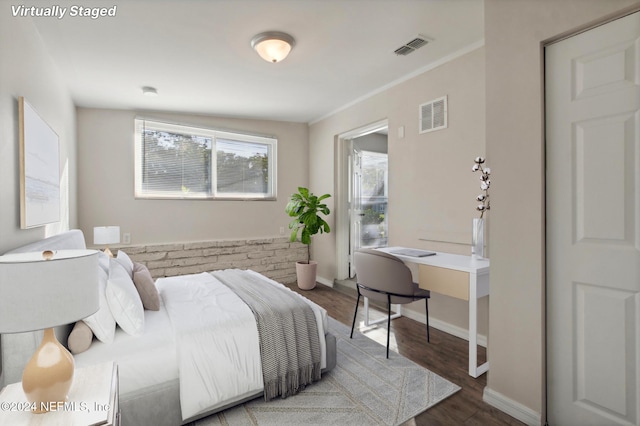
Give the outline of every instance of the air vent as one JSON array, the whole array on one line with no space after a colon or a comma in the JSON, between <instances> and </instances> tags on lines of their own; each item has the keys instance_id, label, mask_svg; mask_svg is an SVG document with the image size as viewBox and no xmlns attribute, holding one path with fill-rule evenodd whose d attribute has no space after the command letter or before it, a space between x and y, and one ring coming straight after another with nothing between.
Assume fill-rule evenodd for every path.
<instances>
[{"instance_id":1,"label":"air vent","mask_svg":"<svg viewBox=\"0 0 640 426\"><path fill-rule=\"evenodd\" d=\"M411 53L419 48L424 46L430 42L431 40L421 35L418 35L413 39L402 46L395 50L395 54L405 56Z\"/></svg>"},{"instance_id":2,"label":"air vent","mask_svg":"<svg viewBox=\"0 0 640 426\"><path fill-rule=\"evenodd\" d=\"M395 50L395 53L398 55L403 55L403 56L413 52L416 49L413 49L407 46L403 46Z\"/></svg>"},{"instance_id":3,"label":"air vent","mask_svg":"<svg viewBox=\"0 0 640 426\"><path fill-rule=\"evenodd\" d=\"M420 134L424 133L447 128L447 96L422 104L419 107L419 124Z\"/></svg>"}]
</instances>

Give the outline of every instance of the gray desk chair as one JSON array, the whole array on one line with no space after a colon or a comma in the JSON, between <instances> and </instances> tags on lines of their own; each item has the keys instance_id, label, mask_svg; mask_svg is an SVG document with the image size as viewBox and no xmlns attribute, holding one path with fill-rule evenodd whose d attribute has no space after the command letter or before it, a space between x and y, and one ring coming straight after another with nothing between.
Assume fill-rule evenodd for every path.
<instances>
[{"instance_id":1,"label":"gray desk chair","mask_svg":"<svg viewBox=\"0 0 640 426\"><path fill-rule=\"evenodd\" d=\"M350 337L352 339L360 297L364 296L375 301L386 303L388 312L387 325L387 348L386 357L389 358L389 342L391 319L391 304L405 304L424 299L426 310L427 342L430 340L429 331L428 299L430 298L430 292L419 288L417 284L413 282L411 271L400 259L390 254L371 249L360 249L354 253L354 261L356 273L358 294Z\"/></svg>"}]
</instances>

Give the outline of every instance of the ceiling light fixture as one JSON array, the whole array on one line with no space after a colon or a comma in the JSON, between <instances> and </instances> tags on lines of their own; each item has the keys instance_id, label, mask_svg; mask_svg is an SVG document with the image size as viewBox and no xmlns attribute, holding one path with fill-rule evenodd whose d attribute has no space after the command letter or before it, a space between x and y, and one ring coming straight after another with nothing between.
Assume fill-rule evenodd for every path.
<instances>
[{"instance_id":1,"label":"ceiling light fixture","mask_svg":"<svg viewBox=\"0 0 640 426\"><path fill-rule=\"evenodd\" d=\"M148 96L153 97L158 95L157 89L153 87L148 86L144 86L143 88L142 86L142 93L146 96Z\"/></svg>"},{"instance_id":2,"label":"ceiling light fixture","mask_svg":"<svg viewBox=\"0 0 640 426\"><path fill-rule=\"evenodd\" d=\"M281 32L271 31L258 34L251 41L252 48L265 60L269 62L276 63L285 59L295 44L294 38L288 34Z\"/></svg>"}]
</instances>

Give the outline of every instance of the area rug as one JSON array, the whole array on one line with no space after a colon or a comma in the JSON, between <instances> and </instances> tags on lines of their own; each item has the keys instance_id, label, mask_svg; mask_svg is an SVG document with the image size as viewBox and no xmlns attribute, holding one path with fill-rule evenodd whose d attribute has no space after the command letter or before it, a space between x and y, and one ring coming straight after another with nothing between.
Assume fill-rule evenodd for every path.
<instances>
[{"instance_id":1,"label":"area rug","mask_svg":"<svg viewBox=\"0 0 640 426\"><path fill-rule=\"evenodd\" d=\"M329 317L329 330L337 337L337 365L332 371L324 375L321 381L313 384L297 395L284 399L276 399L266 403L260 398L197 421L195 426L226 425L232 426L249 425L269 426L275 425L398 425L412 418L458 391L460 387L394 352L390 352L390 358L386 359L386 348L359 333L354 333L354 339L349 339L350 328Z\"/></svg>"}]
</instances>

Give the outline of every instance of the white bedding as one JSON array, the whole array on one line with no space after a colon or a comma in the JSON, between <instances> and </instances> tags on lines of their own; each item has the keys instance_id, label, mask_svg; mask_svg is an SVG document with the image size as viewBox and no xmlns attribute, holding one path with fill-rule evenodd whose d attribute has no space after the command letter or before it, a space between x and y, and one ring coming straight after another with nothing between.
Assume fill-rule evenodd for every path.
<instances>
[{"instance_id":1,"label":"white bedding","mask_svg":"<svg viewBox=\"0 0 640 426\"><path fill-rule=\"evenodd\" d=\"M237 401L262 390L263 382L258 332L254 316L251 310L235 293L209 273L198 274L158 279L156 283L172 323L177 345L181 408L183 420L212 409ZM312 306L318 325L322 356L322 368L326 367L326 345L324 332L326 321L326 311L318 306L303 298ZM265 285L284 286L257 273L250 272L265 281Z\"/></svg>"},{"instance_id":2,"label":"white bedding","mask_svg":"<svg viewBox=\"0 0 640 426\"><path fill-rule=\"evenodd\" d=\"M118 362L120 381L120 394L122 399L145 388L180 379L180 391L182 418L187 419L200 413L233 403L263 390L263 383L258 334L254 316L246 304L227 287L207 273L157 279L156 285L160 294L160 311L145 311L145 330L142 336L130 336L118 327L113 343L106 344L95 340L86 352L75 355L76 365L80 367L110 360ZM327 315L326 310L301 296L312 308L317 321L321 351L321 367L326 368L326 343ZM286 287L254 271L247 271L272 285ZM216 329L215 333L204 331L212 327Z\"/></svg>"},{"instance_id":3,"label":"white bedding","mask_svg":"<svg viewBox=\"0 0 640 426\"><path fill-rule=\"evenodd\" d=\"M159 279L156 284L167 309L172 323L177 345L181 408L183 420L204 411L224 404L236 397L241 397L256 393L263 387L258 331L252 311L236 294L208 273Z\"/></svg>"},{"instance_id":4,"label":"white bedding","mask_svg":"<svg viewBox=\"0 0 640 426\"><path fill-rule=\"evenodd\" d=\"M128 395L139 391L148 387L178 379L178 370L174 336L172 332L172 326L164 305L161 300L160 311L145 311L145 330L141 336L131 336L118 327L116 331L114 341L108 345L95 339L89 349L82 353L74 355L76 366L80 367L108 361L115 361L118 365L120 381L120 395L122 399L127 399Z\"/></svg>"}]
</instances>

